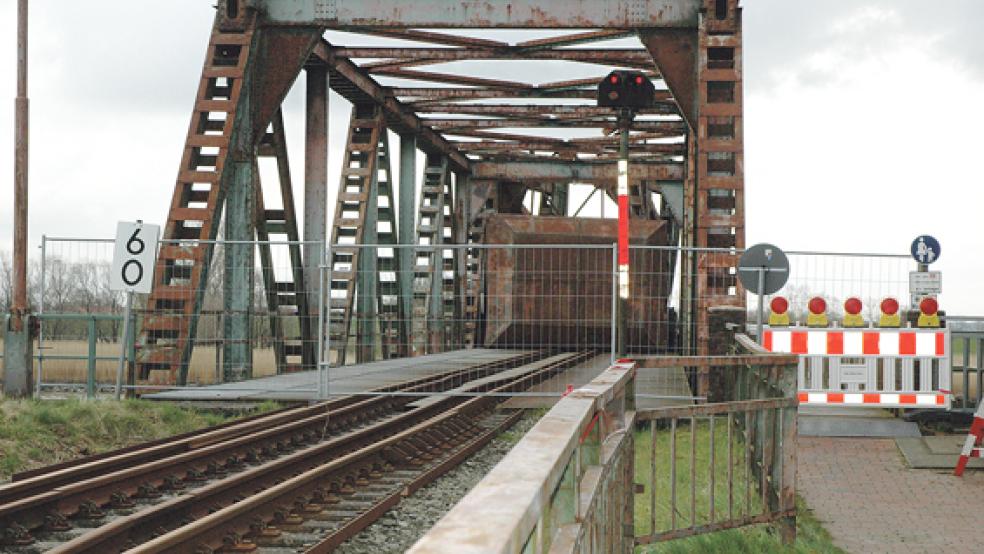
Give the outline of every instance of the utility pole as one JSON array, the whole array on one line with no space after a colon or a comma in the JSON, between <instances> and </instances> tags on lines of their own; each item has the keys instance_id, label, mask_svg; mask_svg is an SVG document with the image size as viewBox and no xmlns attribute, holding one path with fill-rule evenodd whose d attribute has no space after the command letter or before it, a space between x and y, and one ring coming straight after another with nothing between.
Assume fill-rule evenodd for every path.
<instances>
[{"instance_id":1,"label":"utility pole","mask_svg":"<svg viewBox=\"0 0 984 554\"><path fill-rule=\"evenodd\" d=\"M4 345L4 392L8 397L30 396L32 387L31 371L32 367L31 325L27 294L27 238L28 216L28 155L29 133L28 68L28 0L18 0L17 9L17 95L15 101L14 223L13 266L13 296Z\"/></svg>"}]
</instances>

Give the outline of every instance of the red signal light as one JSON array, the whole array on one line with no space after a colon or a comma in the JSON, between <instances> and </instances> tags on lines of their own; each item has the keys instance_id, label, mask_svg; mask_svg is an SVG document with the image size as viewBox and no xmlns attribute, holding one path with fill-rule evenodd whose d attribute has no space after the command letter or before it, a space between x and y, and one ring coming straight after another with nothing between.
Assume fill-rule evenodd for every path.
<instances>
[{"instance_id":1,"label":"red signal light","mask_svg":"<svg viewBox=\"0 0 984 554\"><path fill-rule=\"evenodd\" d=\"M820 297L814 297L809 301L808 306L809 311L813 314L817 314L817 315L825 313L827 308L826 303L824 299Z\"/></svg>"},{"instance_id":2,"label":"red signal light","mask_svg":"<svg viewBox=\"0 0 984 554\"><path fill-rule=\"evenodd\" d=\"M619 79L617 75L612 75L610 78L610 82L613 84L617 84Z\"/></svg>"},{"instance_id":3,"label":"red signal light","mask_svg":"<svg viewBox=\"0 0 984 554\"><path fill-rule=\"evenodd\" d=\"M641 76L637 76L635 79L635 83L640 86L643 82L643 78Z\"/></svg>"},{"instance_id":4,"label":"red signal light","mask_svg":"<svg viewBox=\"0 0 984 554\"><path fill-rule=\"evenodd\" d=\"M861 300L855 297L851 297L846 300L844 304L845 311L849 314L856 315L860 313L862 309L862 304Z\"/></svg>"},{"instance_id":5,"label":"red signal light","mask_svg":"<svg viewBox=\"0 0 984 554\"><path fill-rule=\"evenodd\" d=\"M787 312L789 305L787 300L784 297L778 296L773 298L770 304L770 308L773 313L778 314L783 314Z\"/></svg>"},{"instance_id":6,"label":"red signal light","mask_svg":"<svg viewBox=\"0 0 984 554\"><path fill-rule=\"evenodd\" d=\"M899 308L899 304L897 300L893 298L889 297L884 299L880 304L880 308L883 313L887 315L893 315L897 313Z\"/></svg>"},{"instance_id":7,"label":"red signal light","mask_svg":"<svg viewBox=\"0 0 984 554\"><path fill-rule=\"evenodd\" d=\"M926 315L935 315L938 311L938 303L935 298L927 297L922 300L919 305L920 312Z\"/></svg>"}]
</instances>

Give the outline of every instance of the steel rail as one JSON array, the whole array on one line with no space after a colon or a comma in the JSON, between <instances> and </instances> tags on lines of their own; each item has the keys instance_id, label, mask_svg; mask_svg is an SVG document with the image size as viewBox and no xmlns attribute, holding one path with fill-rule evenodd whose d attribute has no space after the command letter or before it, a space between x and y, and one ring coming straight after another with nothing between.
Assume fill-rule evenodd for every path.
<instances>
[{"instance_id":1,"label":"steel rail","mask_svg":"<svg viewBox=\"0 0 984 554\"><path fill-rule=\"evenodd\" d=\"M134 498L157 496L161 491L179 490L189 483L241 468L244 461L285 451L323 438L327 430L336 433L396 412L415 399L411 396L395 397L384 394L390 392L416 392L421 395L448 390L479 375L484 376L512 366L526 364L543 354L536 352L528 352L500 360L464 367L442 374L377 389L381 396L363 400L356 397L347 397L329 404L330 412L326 412L324 404L286 411L273 417L245 423L183 439L174 444L163 444L24 480L7 486L7 501L0 505L0 528L21 530L17 535L26 540L30 531L44 527L50 530L65 530L68 526L67 517L99 517L104 506L124 508L132 504Z\"/></svg>"},{"instance_id":2,"label":"steel rail","mask_svg":"<svg viewBox=\"0 0 984 554\"><path fill-rule=\"evenodd\" d=\"M463 454L448 462L450 449L479 448L472 440L487 434L477 426L477 420L490 412L501 399L497 397L443 397L365 429L312 446L185 494L159 505L113 522L64 544L51 552L101 552L142 543L131 552L194 551L203 549L203 545L215 550L250 540L271 540L285 530L296 527L308 515L351 495L355 488L379 481L384 472L417 467L423 472L406 485L393 485L402 491L408 486L418 487L457 464ZM590 353L575 353L548 358L511 371L522 371L520 375L489 376L470 388L495 393L522 390L538 380L582 361ZM392 493L336 530L325 540L338 542L355 533L384 512L378 505L395 502ZM172 530L148 542L140 534L162 529Z\"/></svg>"}]
</instances>

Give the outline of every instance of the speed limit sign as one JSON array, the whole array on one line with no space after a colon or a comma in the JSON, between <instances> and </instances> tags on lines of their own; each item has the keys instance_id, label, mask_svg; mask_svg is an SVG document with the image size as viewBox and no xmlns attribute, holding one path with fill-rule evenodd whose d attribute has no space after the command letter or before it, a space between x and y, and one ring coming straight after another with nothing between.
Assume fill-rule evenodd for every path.
<instances>
[{"instance_id":1,"label":"speed limit sign","mask_svg":"<svg viewBox=\"0 0 984 554\"><path fill-rule=\"evenodd\" d=\"M120 291L142 293L146 294L151 292L160 227L156 225L146 224L138 222L118 222L117 229L114 254L110 279L110 288L114 291Z\"/></svg>"}]
</instances>

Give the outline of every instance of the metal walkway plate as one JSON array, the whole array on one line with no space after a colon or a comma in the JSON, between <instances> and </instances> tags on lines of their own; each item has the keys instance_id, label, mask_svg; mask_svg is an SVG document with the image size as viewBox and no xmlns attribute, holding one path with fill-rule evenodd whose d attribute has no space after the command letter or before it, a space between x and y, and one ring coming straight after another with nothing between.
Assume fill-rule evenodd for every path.
<instances>
[{"instance_id":1,"label":"metal walkway plate","mask_svg":"<svg viewBox=\"0 0 984 554\"><path fill-rule=\"evenodd\" d=\"M389 360L329 368L329 390L331 396L341 396L421 378L484 363L493 362L520 355L525 352L521 350L469 349L415 357ZM269 400L306 402L316 399L318 379L318 371L306 371L238 382L163 392L142 396L146 399L182 401L250 401Z\"/></svg>"},{"instance_id":2,"label":"metal walkway plate","mask_svg":"<svg viewBox=\"0 0 984 554\"><path fill-rule=\"evenodd\" d=\"M952 471L956 464L966 438L966 434L959 435L931 436L912 438L897 438L896 442L905 459L908 466L915 469L944 469ZM984 469L984 459L978 458L971 458L967 466L969 468Z\"/></svg>"},{"instance_id":3,"label":"metal walkway plate","mask_svg":"<svg viewBox=\"0 0 984 554\"><path fill-rule=\"evenodd\" d=\"M896 419L837 416L805 416L801 414L798 419L798 435L803 436L834 437L886 437L890 438L903 437L921 437L917 424Z\"/></svg>"}]
</instances>

